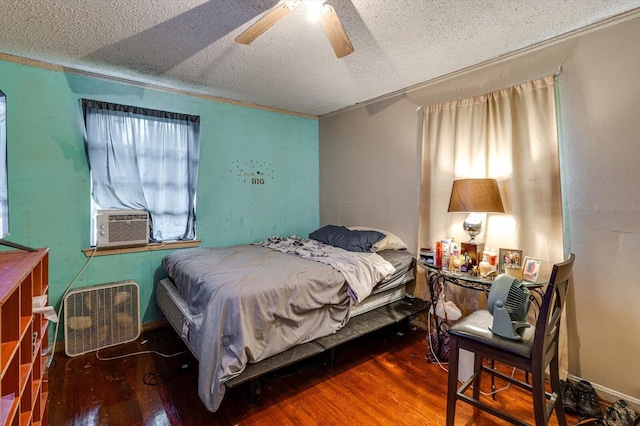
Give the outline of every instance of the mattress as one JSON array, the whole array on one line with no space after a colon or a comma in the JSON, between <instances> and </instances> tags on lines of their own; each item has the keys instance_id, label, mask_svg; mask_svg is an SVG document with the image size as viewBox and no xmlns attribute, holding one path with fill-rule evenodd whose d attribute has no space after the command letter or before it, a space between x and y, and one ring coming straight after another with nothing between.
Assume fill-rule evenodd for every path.
<instances>
[{"instance_id":1,"label":"mattress","mask_svg":"<svg viewBox=\"0 0 640 426\"><path fill-rule=\"evenodd\" d=\"M414 256L406 251L386 250L378 253L396 268L396 272L375 287L370 295L360 303L352 307L349 314L350 318L363 314L384 305L400 300L405 296L407 283L414 279ZM180 336L196 358L201 341L201 337L196 329L187 304L169 277L158 281L156 288L156 302L166 317L168 321Z\"/></svg>"},{"instance_id":2,"label":"mattress","mask_svg":"<svg viewBox=\"0 0 640 426\"><path fill-rule=\"evenodd\" d=\"M200 347L200 337L196 331L192 320L190 319L189 310L183 298L181 297L176 288L169 278L165 278L158 282L156 289L156 302L166 317L169 322L187 345L190 350L196 358L198 353L197 348Z\"/></svg>"}]
</instances>

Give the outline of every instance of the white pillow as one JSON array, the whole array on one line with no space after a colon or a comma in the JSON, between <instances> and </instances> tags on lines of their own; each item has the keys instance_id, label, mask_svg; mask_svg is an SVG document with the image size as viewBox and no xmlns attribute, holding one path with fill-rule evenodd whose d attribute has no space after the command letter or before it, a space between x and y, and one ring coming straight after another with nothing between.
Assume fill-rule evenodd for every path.
<instances>
[{"instance_id":1,"label":"white pillow","mask_svg":"<svg viewBox=\"0 0 640 426\"><path fill-rule=\"evenodd\" d=\"M372 247L372 251L375 252L385 250L406 250L407 246L400 237L388 231L369 227L357 226L349 227L347 229L354 230L367 230L376 231L385 234L385 238L376 243Z\"/></svg>"}]
</instances>

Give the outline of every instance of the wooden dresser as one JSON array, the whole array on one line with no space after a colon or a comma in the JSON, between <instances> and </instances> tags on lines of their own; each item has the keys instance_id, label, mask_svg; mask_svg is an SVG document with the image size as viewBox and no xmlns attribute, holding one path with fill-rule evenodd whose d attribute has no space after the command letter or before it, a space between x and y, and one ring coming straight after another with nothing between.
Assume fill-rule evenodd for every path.
<instances>
[{"instance_id":1,"label":"wooden dresser","mask_svg":"<svg viewBox=\"0 0 640 426\"><path fill-rule=\"evenodd\" d=\"M31 252L18 250L0 251L0 391L1 398L0 415L0 425L47 425L47 408L48 386L46 359L48 355L48 322L42 315L33 313L33 306L47 305L49 249L41 249Z\"/></svg>"}]
</instances>

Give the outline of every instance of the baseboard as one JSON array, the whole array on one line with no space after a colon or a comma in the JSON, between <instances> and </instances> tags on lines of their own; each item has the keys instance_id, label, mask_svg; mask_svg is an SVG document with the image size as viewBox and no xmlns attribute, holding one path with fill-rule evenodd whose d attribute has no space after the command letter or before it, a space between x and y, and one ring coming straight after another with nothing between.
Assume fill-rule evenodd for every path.
<instances>
[{"instance_id":1,"label":"baseboard","mask_svg":"<svg viewBox=\"0 0 640 426\"><path fill-rule=\"evenodd\" d=\"M596 383L590 382L594 389L598 395L599 399L607 405L611 405L618 400L623 399L627 402L638 412L640 412L640 399L626 395L620 392L607 388ZM567 378L572 382L575 383L585 379L569 374Z\"/></svg>"},{"instance_id":2,"label":"baseboard","mask_svg":"<svg viewBox=\"0 0 640 426\"><path fill-rule=\"evenodd\" d=\"M162 318L154 321L143 323L141 325L141 331L143 332L159 328L165 327L170 325L167 319L166 318Z\"/></svg>"},{"instance_id":3,"label":"baseboard","mask_svg":"<svg viewBox=\"0 0 640 426\"><path fill-rule=\"evenodd\" d=\"M415 318L410 321L410 325L418 328L422 330L428 330L427 324L419 318Z\"/></svg>"},{"instance_id":4,"label":"baseboard","mask_svg":"<svg viewBox=\"0 0 640 426\"><path fill-rule=\"evenodd\" d=\"M60 341L59 339L56 343L55 347L53 349L55 354L66 351L65 350L65 344L64 340Z\"/></svg>"}]
</instances>

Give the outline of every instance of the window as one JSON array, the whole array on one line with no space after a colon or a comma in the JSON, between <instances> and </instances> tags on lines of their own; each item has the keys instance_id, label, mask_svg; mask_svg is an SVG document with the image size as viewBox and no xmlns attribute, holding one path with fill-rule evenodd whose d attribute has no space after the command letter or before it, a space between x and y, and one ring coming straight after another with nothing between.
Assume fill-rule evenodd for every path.
<instances>
[{"instance_id":1,"label":"window","mask_svg":"<svg viewBox=\"0 0 640 426\"><path fill-rule=\"evenodd\" d=\"M91 192L93 218L99 209L141 209L149 212L151 225L150 242L159 242L195 239L195 217L196 193L199 153L199 117L188 115L82 99L86 133L87 154L91 173ZM95 232L93 232L91 244L95 244Z\"/></svg>"},{"instance_id":2,"label":"window","mask_svg":"<svg viewBox=\"0 0 640 426\"><path fill-rule=\"evenodd\" d=\"M7 163L7 149L6 126L6 95L0 90L0 239L8 235L9 231L8 200L8 186Z\"/></svg>"}]
</instances>

